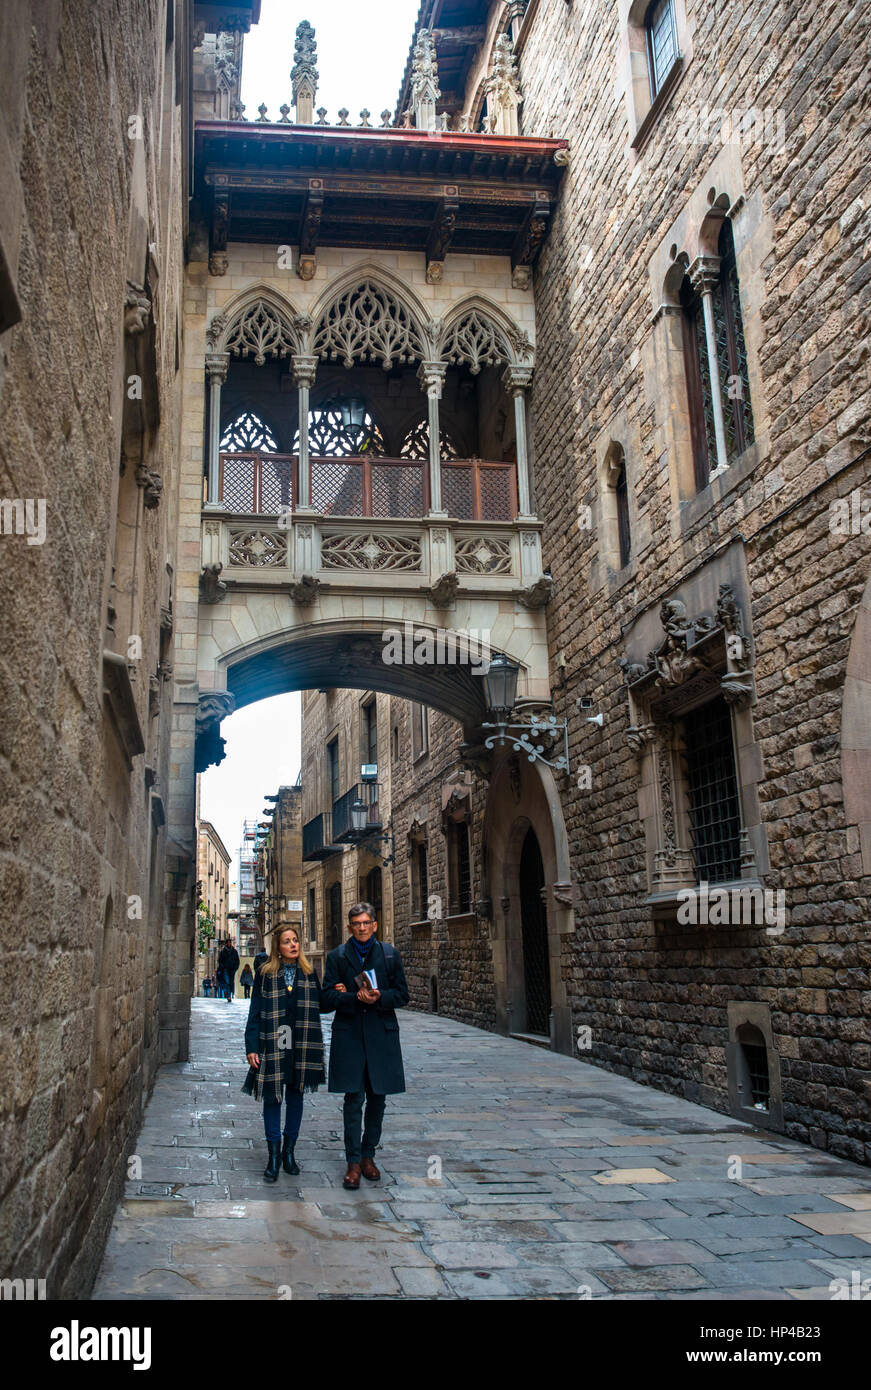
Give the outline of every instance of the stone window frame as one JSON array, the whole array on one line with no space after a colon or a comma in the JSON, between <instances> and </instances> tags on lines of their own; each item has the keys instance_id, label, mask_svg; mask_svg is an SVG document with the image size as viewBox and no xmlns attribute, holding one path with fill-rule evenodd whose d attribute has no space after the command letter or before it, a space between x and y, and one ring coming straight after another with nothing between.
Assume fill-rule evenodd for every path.
<instances>
[{"instance_id":1,"label":"stone window frame","mask_svg":"<svg viewBox=\"0 0 871 1390\"><path fill-rule=\"evenodd\" d=\"M639 155L687 69L693 54L692 27L688 21L685 0L671 0L676 34L677 52L672 64L655 91L651 73L647 17L651 7L650 0L617 0L619 28L621 39L618 61L623 81L627 110L630 148L635 157Z\"/></svg>"},{"instance_id":2,"label":"stone window frame","mask_svg":"<svg viewBox=\"0 0 871 1390\"><path fill-rule=\"evenodd\" d=\"M764 210L761 189L747 198L738 145L724 145L652 252L648 265L652 312L651 331L641 350L646 399L654 408L656 453L667 458L671 506L671 537L677 539L688 532L753 473L770 456L770 425L762 369L764 286L762 267L773 246L772 221ZM722 471L715 470L705 487L698 491L685 363L683 313L679 292L685 275L706 258L716 257L718 236L725 216L731 221L745 342L749 388L754 420L755 440ZM766 480L766 493L776 491L779 479Z\"/></svg>"},{"instance_id":3,"label":"stone window frame","mask_svg":"<svg viewBox=\"0 0 871 1390\"><path fill-rule=\"evenodd\" d=\"M445 864L445 878L447 909L446 920L456 922L474 917L474 888L475 880L471 830L472 811L471 804L471 788L466 784L444 789L443 800L442 825L446 843ZM468 904L462 907L459 895L459 852L458 837L461 826L465 830L468 859Z\"/></svg>"},{"instance_id":4,"label":"stone window frame","mask_svg":"<svg viewBox=\"0 0 871 1390\"><path fill-rule=\"evenodd\" d=\"M700 578L662 602L659 615L665 638L639 662L638 640L626 644L632 657L621 660L631 716L626 738L639 766L639 813L646 839L647 891L644 901L656 921L672 924L688 889L699 889L692 848L686 775L681 754L681 723L683 716L721 694L731 708L732 735L741 822L740 841L741 874L738 880L716 884L717 888L763 889L762 876L768 869L768 853L757 790L762 775L760 750L754 739L751 709L755 699L753 640L744 619L747 603L742 604L728 580L720 582L715 614L702 611L701 598L723 571Z\"/></svg>"},{"instance_id":5,"label":"stone window frame","mask_svg":"<svg viewBox=\"0 0 871 1390\"><path fill-rule=\"evenodd\" d=\"M729 1042L726 1047L727 1078L730 1113L735 1117L759 1127L782 1132L784 1127L782 1084L779 1055L776 1049L768 1004L754 1001L739 1002L730 1000L727 1005L727 1014ZM761 1034L766 1049L769 1083L769 1103L767 1111L755 1109L747 1091L746 1064L742 1055L740 1031L749 1026Z\"/></svg>"},{"instance_id":6,"label":"stone window frame","mask_svg":"<svg viewBox=\"0 0 871 1390\"><path fill-rule=\"evenodd\" d=\"M641 465L642 453L637 425L630 422L626 410L619 410L597 437L593 447L596 469L596 491L593 503L593 535L598 539L590 572L590 589L592 593L607 586L610 595L615 594L636 577L639 569L639 556L650 544L649 527L646 514L639 509L637 492L639 479L643 476ZM631 551L628 564L620 567L617 528L616 501L612 482L614 454L616 449L621 449L626 468L627 496L631 542Z\"/></svg>"},{"instance_id":7,"label":"stone window frame","mask_svg":"<svg viewBox=\"0 0 871 1390\"><path fill-rule=\"evenodd\" d=\"M427 821L415 819L410 825L407 837L407 872L410 908L409 917L411 926L430 926L430 920L425 910L420 916L420 908L428 906L430 881L429 876L429 842ZM418 871L418 855L421 845L427 852L427 904L422 903Z\"/></svg>"}]
</instances>

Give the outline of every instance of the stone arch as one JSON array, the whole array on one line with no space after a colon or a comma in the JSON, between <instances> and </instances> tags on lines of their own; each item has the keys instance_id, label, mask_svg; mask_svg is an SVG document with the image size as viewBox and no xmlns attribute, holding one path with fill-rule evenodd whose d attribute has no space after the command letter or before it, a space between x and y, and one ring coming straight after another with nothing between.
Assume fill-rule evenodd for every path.
<instances>
[{"instance_id":1,"label":"stone arch","mask_svg":"<svg viewBox=\"0 0 871 1390\"><path fill-rule=\"evenodd\" d=\"M847 826L857 826L864 874L871 875L871 577L869 577L858 609L848 657L842 707L841 734L841 760L845 819Z\"/></svg>"},{"instance_id":2,"label":"stone arch","mask_svg":"<svg viewBox=\"0 0 871 1390\"><path fill-rule=\"evenodd\" d=\"M422 361L433 355L427 316L423 306L401 281L385 269L370 262L361 262L328 287L312 311L311 354L321 360L344 361L345 365L380 359L386 370L396 361ZM368 287L395 312L394 327L388 332L383 321L361 327L358 316L348 313L353 307L354 290ZM342 314L329 321L342 301L346 301Z\"/></svg>"},{"instance_id":3,"label":"stone arch","mask_svg":"<svg viewBox=\"0 0 871 1390\"><path fill-rule=\"evenodd\" d=\"M294 625L289 612L287 622L252 642L238 642L216 656L211 673L214 684L210 693L201 680L204 696L224 689L233 699L235 709L264 698L292 690L331 687L372 690L429 705L459 720L470 733L486 718L483 683L475 671L479 654L469 628L458 620L454 629L441 627L436 616L408 621L416 642L426 632L436 644L439 633L453 640L456 662L385 662L385 634L394 631L405 637L402 618L325 618ZM521 685L529 667L507 644L506 654L521 667ZM229 638L238 636L230 623L221 623ZM276 598L265 600L275 612ZM421 652L415 645L411 654Z\"/></svg>"},{"instance_id":4,"label":"stone arch","mask_svg":"<svg viewBox=\"0 0 871 1390\"><path fill-rule=\"evenodd\" d=\"M302 352L303 346L302 333L305 320L301 318L291 300L267 283L260 281L247 287L212 318L207 330L207 351L216 354L228 354L232 357L250 357L259 365L268 357L288 357ZM270 326L259 332L257 325L252 325L252 331L245 335L247 342L235 343L246 318L261 305Z\"/></svg>"},{"instance_id":5,"label":"stone arch","mask_svg":"<svg viewBox=\"0 0 871 1390\"><path fill-rule=\"evenodd\" d=\"M442 360L466 362L475 373L484 365L531 366L534 348L525 330L520 328L504 310L481 295L470 296L451 308L441 323L438 341L438 355ZM488 361L488 353L495 361ZM461 355L453 357L455 351Z\"/></svg>"},{"instance_id":6,"label":"stone arch","mask_svg":"<svg viewBox=\"0 0 871 1390\"><path fill-rule=\"evenodd\" d=\"M707 192L707 199L710 209L703 218L699 228L697 240L698 254L704 256L717 256L719 237L723 221L732 203L729 193L719 192L713 187Z\"/></svg>"},{"instance_id":7,"label":"stone arch","mask_svg":"<svg viewBox=\"0 0 871 1390\"><path fill-rule=\"evenodd\" d=\"M541 853L544 871L553 1025L551 1039L553 1049L569 1055L573 1052L571 1019L561 967L562 941L575 931L568 839L559 795L552 770L542 762L529 763L525 757L503 753L491 775L484 830L485 855L495 928L494 952L497 1027L504 1032L515 1031L524 1003L521 945L520 890L520 860L527 833L533 828Z\"/></svg>"}]
</instances>

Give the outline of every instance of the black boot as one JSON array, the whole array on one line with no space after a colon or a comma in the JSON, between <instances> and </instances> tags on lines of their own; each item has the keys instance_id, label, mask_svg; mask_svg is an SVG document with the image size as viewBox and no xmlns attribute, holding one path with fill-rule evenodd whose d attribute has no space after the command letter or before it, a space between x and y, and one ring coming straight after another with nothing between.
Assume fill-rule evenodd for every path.
<instances>
[{"instance_id":1,"label":"black boot","mask_svg":"<svg viewBox=\"0 0 871 1390\"><path fill-rule=\"evenodd\" d=\"M276 1182L279 1174L281 1158L281 1144L276 1141L267 1140L268 1151L269 1155L268 1163L263 1175L265 1181L272 1183Z\"/></svg>"},{"instance_id":2,"label":"black boot","mask_svg":"<svg viewBox=\"0 0 871 1390\"><path fill-rule=\"evenodd\" d=\"M295 1140L292 1144L285 1135L283 1142L281 1153L281 1161L285 1172L290 1175L299 1175L301 1170L296 1162L294 1154Z\"/></svg>"}]
</instances>

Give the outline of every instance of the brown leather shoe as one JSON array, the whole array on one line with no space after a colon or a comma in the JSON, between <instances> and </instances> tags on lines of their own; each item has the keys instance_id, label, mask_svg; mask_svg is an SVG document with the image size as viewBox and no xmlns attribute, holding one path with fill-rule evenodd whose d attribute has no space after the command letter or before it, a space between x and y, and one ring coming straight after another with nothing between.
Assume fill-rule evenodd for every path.
<instances>
[{"instance_id":1,"label":"brown leather shoe","mask_svg":"<svg viewBox=\"0 0 871 1390\"><path fill-rule=\"evenodd\" d=\"M375 1181L379 1180L381 1176L380 1171L374 1162L371 1158L366 1157L362 1159L361 1166L362 1175L367 1179L371 1181Z\"/></svg>"},{"instance_id":2,"label":"brown leather shoe","mask_svg":"<svg viewBox=\"0 0 871 1390\"><path fill-rule=\"evenodd\" d=\"M347 1170L343 1182L343 1188L350 1190L358 1190L360 1186L361 1169L361 1165L356 1163L348 1163Z\"/></svg>"}]
</instances>

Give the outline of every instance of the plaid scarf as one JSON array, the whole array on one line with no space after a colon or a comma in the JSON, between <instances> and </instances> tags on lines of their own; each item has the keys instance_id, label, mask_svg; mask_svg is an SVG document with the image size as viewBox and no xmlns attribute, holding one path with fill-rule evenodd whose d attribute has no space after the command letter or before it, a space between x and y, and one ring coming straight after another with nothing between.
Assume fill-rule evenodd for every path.
<instances>
[{"instance_id":1,"label":"plaid scarf","mask_svg":"<svg viewBox=\"0 0 871 1390\"><path fill-rule=\"evenodd\" d=\"M279 1046L280 1030L285 1027L285 1010L286 988L282 972L271 974L261 973L262 1001L260 1019L260 1065L257 1070L250 1068L242 1090L260 1100L269 1100L280 1103L283 1095L282 1060L285 1050ZM307 976L298 968L294 987L298 994L292 1045L298 1089L312 1091L325 1081L323 1042L320 1019L318 982L315 973Z\"/></svg>"}]
</instances>

